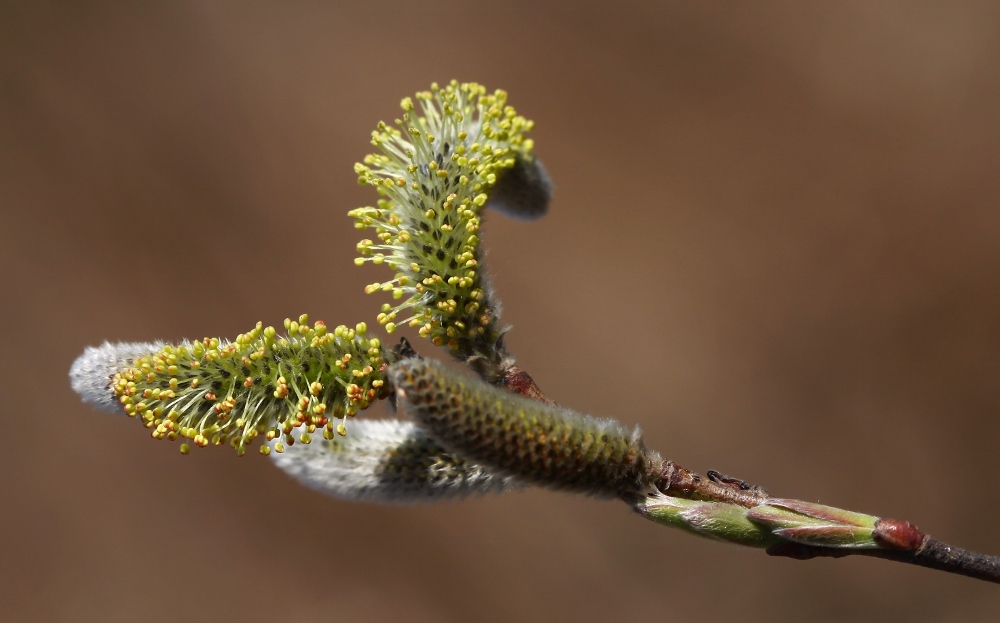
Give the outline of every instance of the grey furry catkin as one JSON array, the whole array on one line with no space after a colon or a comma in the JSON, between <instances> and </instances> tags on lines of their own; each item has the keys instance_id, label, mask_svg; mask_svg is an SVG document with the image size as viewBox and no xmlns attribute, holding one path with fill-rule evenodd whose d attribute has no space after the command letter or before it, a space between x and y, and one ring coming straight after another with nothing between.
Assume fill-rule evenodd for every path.
<instances>
[{"instance_id":1,"label":"grey furry catkin","mask_svg":"<svg viewBox=\"0 0 1000 623\"><path fill-rule=\"evenodd\" d=\"M122 406L116 398L113 390L110 385L114 374L129 366L134 360L156 352L165 346L164 342L124 342L116 343L105 342L99 347L86 347L83 353L72 364L69 374L72 388L78 393L83 401L95 407L106 411L124 414Z\"/></svg>"},{"instance_id":2,"label":"grey furry catkin","mask_svg":"<svg viewBox=\"0 0 1000 623\"><path fill-rule=\"evenodd\" d=\"M387 503L402 503L458 499L473 494L500 493L516 487L512 479L496 475L484 468L462 460L450 454L413 423L396 420L362 420L351 422L348 436L306 444L295 444L281 453L271 452L275 465L310 488L343 499Z\"/></svg>"},{"instance_id":3,"label":"grey furry catkin","mask_svg":"<svg viewBox=\"0 0 1000 623\"><path fill-rule=\"evenodd\" d=\"M390 371L398 399L412 417L445 448L504 475L514 476L520 481L605 497L626 496L648 490L659 476L663 461L658 454L645 448L638 429L628 430L615 420L601 420L504 391L449 369L437 361L409 359L395 364Z\"/></svg>"},{"instance_id":4,"label":"grey furry catkin","mask_svg":"<svg viewBox=\"0 0 1000 623\"><path fill-rule=\"evenodd\" d=\"M486 203L487 208L496 210L510 217L526 220L536 220L545 215L552 197L552 183L545 169L537 158L529 157L519 157L511 168L503 172L492 189Z\"/></svg>"}]
</instances>

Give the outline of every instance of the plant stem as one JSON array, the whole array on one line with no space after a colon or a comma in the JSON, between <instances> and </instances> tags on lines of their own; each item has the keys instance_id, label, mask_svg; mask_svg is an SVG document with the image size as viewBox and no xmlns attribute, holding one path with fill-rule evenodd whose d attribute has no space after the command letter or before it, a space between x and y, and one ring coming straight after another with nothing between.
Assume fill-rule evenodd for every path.
<instances>
[{"instance_id":1,"label":"plant stem","mask_svg":"<svg viewBox=\"0 0 1000 623\"><path fill-rule=\"evenodd\" d=\"M910 550L889 548L851 550L828 547L819 547L793 543L784 543L770 547L766 551L767 555L793 558L797 560L807 560L819 557L839 558L854 555L873 557L900 562L966 576L989 582L1000 584L1000 557L988 555L946 544L921 532L923 539L918 547Z\"/></svg>"},{"instance_id":2,"label":"plant stem","mask_svg":"<svg viewBox=\"0 0 1000 623\"><path fill-rule=\"evenodd\" d=\"M704 505L677 504L668 518L646 516L661 523L687 529L698 534L758 547L765 547L768 555L804 560L820 557L837 558L858 555L895 561L966 576L1000 584L1000 558L949 545L931 537L909 522L881 518L875 519L873 528L861 529L862 522L852 521L852 517L868 517L846 511L804 502L776 499L764 489L710 470L706 478L667 459L662 465L660 479L652 484L662 495L675 499L704 502ZM526 371L512 364L504 370L497 385L514 393L554 405ZM789 510L800 513L803 526L779 528L780 522L767 525L767 513L776 513L787 522ZM800 542L809 538L819 541L839 538L846 539L843 546L826 546ZM622 499L639 510L636 499ZM699 514L709 519L699 524L695 519ZM809 522L817 522L824 525L804 525ZM782 540L786 536L800 541Z\"/></svg>"}]
</instances>

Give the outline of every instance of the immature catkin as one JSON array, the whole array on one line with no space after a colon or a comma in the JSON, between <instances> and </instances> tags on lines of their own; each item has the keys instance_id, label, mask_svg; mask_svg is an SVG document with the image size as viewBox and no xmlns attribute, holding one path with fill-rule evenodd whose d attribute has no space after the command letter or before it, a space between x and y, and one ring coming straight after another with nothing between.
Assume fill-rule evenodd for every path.
<instances>
[{"instance_id":1,"label":"immature catkin","mask_svg":"<svg viewBox=\"0 0 1000 623\"><path fill-rule=\"evenodd\" d=\"M663 462L659 455L645 448L638 430L630 431L614 420L600 420L503 391L449 369L436 361L411 359L397 363L389 370L399 398L410 415L447 449L468 460L480 463L500 474L514 476L522 481L601 496L623 496L645 491L658 475Z\"/></svg>"},{"instance_id":2,"label":"immature catkin","mask_svg":"<svg viewBox=\"0 0 1000 623\"><path fill-rule=\"evenodd\" d=\"M463 498L471 494L497 493L516 488L513 479L496 475L482 467L463 460L449 453L413 423L399 420L368 420L353 423L350 435L307 445L298 444L282 453L271 453L276 465L307 486L327 494L346 500L391 503L429 502Z\"/></svg>"}]
</instances>

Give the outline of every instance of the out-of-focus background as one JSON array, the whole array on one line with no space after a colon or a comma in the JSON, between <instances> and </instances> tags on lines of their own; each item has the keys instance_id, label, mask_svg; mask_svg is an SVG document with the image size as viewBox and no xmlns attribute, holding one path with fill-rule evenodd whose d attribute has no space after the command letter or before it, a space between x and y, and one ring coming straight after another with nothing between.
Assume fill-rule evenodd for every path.
<instances>
[{"instance_id":1,"label":"out-of-focus background","mask_svg":"<svg viewBox=\"0 0 1000 623\"><path fill-rule=\"evenodd\" d=\"M382 299L361 292L385 270L352 266L358 234L345 212L375 199L352 174L378 120L397 117L399 98L453 77L505 88L517 110L536 121L536 148L558 186L550 215L536 224L489 216L483 234L516 355L551 397L575 409L643 425L649 445L693 470L717 469L769 487L771 492L909 520L954 544L1000 554L1000 175L1000 8L990 3L667 3L663 2L367 3L56 3L5 2L0 9L0 306L4 338L0 367L0 618L6 621L709 621L994 621L998 589L976 581L871 559L792 561L702 540L643 521L620 504L537 490L446 505L384 507L340 502L303 489L256 454L240 459L224 448L179 455L176 444L154 441L133 421L90 410L69 390L67 368L86 345L109 341L227 336L304 311L331 324L372 321Z\"/></svg>"}]
</instances>

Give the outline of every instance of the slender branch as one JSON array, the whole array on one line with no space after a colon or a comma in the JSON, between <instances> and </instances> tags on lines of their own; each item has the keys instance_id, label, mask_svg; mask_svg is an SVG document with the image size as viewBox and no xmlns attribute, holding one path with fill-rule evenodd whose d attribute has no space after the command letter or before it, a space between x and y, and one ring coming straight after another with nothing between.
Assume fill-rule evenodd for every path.
<instances>
[{"instance_id":1,"label":"slender branch","mask_svg":"<svg viewBox=\"0 0 1000 623\"><path fill-rule=\"evenodd\" d=\"M777 500L764 489L710 470L705 477L668 460L664 460L657 480L653 484L660 493L671 498L710 503L696 510L725 526L725 521L718 521L721 516L732 522L734 515L723 507L737 506L746 509L762 509L774 503L787 509L791 507L813 519L832 521L827 526L777 529L773 526L757 525L761 530L753 531L755 518L764 523L764 513L748 513L749 523L741 517L735 521L745 523L734 529L732 524L715 534L709 534L695 521L695 507L685 507L687 526L675 518L662 522L685 527L703 535L735 541L748 545L764 546L768 555L804 560L820 557L838 558L857 555L890 560L966 576L1000 584L1000 558L946 544L928 535L909 522L880 518L866 534L849 525L850 519L843 519L856 514L832 509L827 514L820 510L828 507L788 500ZM512 364L504 371L497 385L507 390L551 405L556 404L545 395L528 373ZM845 547L813 545L790 540L775 541L773 534L791 535L801 538L809 536L829 539L846 534L852 529L851 538L856 540ZM870 547L859 547L856 539L868 537L872 542ZM624 502L636 505L635 495L630 494L621 496Z\"/></svg>"},{"instance_id":2,"label":"slender branch","mask_svg":"<svg viewBox=\"0 0 1000 623\"><path fill-rule=\"evenodd\" d=\"M766 553L772 556L788 557L798 560L807 560L819 557L841 558L846 556L857 555L885 559L966 576L994 583L1000 583L1000 558L946 544L924 533L908 522L886 519L880 519L876 526L875 537L884 545L880 549L845 549L811 546L797 543L785 542L767 548Z\"/></svg>"},{"instance_id":3,"label":"slender branch","mask_svg":"<svg viewBox=\"0 0 1000 623\"><path fill-rule=\"evenodd\" d=\"M877 550L864 554L868 555L963 575L995 583L1000 583L1000 557L992 556L946 544L929 536L918 551L911 552L887 550Z\"/></svg>"},{"instance_id":4,"label":"slender branch","mask_svg":"<svg viewBox=\"0 0 1000 623\"><path fill-rule=\"evenodd\" d=\"M694 500L735 504L747 508L752 508L764 503L771 497L766 490L758 486L752 486L742 481L725 476L710 470L707 478L669 460L664 462L661 479L653 484L660 492L671 496Z\"/></svg>"}]
</instances>

